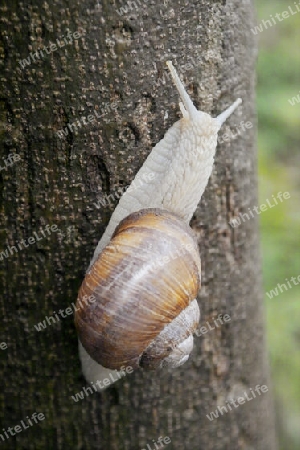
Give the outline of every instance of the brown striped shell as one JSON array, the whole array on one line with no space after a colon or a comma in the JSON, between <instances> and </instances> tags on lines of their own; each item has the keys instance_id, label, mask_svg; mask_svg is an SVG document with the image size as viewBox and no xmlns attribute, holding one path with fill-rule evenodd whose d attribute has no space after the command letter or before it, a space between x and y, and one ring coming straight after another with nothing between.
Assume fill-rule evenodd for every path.
<instances>
[{"instance_id":1,"label":"brown striped shell","mask_svg":"<svg viewBox=\"0 0 300 450\"><path fill-rule=\"evenodd\" d=\"M200 285L200 258L195 238L189 226L178 216L168 211L157 209L145 209L131 215L121 221L108 245L104 248L86 276L79 291L76 308L75 322L81 343L89 355L98 363L107 368L120 370L121 366L142 367L148 369L153 369L164 366L175 367L184 363L193 347L192 334L198 325L200 314L196 298Z\"/></svg>"}]
</instances>

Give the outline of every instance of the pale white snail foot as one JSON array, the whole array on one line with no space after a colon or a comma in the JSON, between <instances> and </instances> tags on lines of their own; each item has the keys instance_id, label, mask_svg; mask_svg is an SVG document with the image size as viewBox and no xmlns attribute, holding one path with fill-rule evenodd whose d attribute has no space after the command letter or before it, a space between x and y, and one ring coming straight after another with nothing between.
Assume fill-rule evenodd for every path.
<instances>
[{"instance_id":1,"label":"pale white snail foot","mask_svg":"<svg viewBox=\"0 0 300 450\"><path fill-rule=\"evenodd\" d=\"M123 376L123 372L103 367L91 358L82 345L80 341L78 341L79 347L79 352L80 358L82 365L82 370L85 377L88 382L93 385L94 389L97 388L97 391L100 392L113 384L117 381ZM107 381L104 380L109 380L109 384Z\"/></svg>"}]
</instances>

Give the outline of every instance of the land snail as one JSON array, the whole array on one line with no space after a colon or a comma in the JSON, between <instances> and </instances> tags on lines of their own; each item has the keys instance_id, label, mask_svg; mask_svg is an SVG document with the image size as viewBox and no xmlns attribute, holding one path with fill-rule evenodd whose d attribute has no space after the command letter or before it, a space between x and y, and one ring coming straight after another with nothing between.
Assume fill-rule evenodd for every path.
<instances>
[{"instance_id":1,"label":"land snail","mask_svg":"<svg viewBox=\"0 0 300 450\"><path fill-rule=\"evenodd\" d=\"M168 130L164 137L152 150L134 179L138 179L150 173L156 174L153 183L147 183L133 191L129 189L123 194L98 245L78 294L75 321L79 339L79 349L83 372L89 382L95 384L111 372L119 373L125 367L149 369L180 366L188 359L193 347L193 333L199 324L200 312L196 298L200 285L201 266L197 243L189 224L204 191L212 170L217 141L217 134L221 126L241 102L240 98L216 118L196 109L192 102L171 62L166 63L182 100L179 104L183 117Z\"/></svg>"}]
</instances>

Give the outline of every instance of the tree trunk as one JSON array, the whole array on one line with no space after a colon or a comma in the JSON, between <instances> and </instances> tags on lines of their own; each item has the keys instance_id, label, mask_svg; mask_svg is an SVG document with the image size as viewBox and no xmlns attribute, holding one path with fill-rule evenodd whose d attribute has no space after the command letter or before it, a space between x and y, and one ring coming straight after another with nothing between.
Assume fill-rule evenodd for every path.
<instances>
[{"instance_id":1,"label":"tree trunk","mask_svg":"<svg viewBox=\"0 0 300 450\"><path fill-rule=\"evenodd\" d=\"M9 449L119 449L161 448L158 437L169 437L168 449L220 449L276 450L270 386L264 332L257 215L233 228L228 221L258 204L255 143L254 74L256 46L251 29L254 22L253 3L248 1L213 1L137 2L120 3L57 0L52 3L33 1L29 3L3 0L1 10L2 35L1 46L3 91L1 95L1 221L1 249L2 375L4 387L1 391L2 447ZM240 95L244 103L221 130L214 170L205 194L191 223L198 237L202 263L202 286L199 296L201 324L215 328L195 338L195 347L188 362L176 370L153 372L138 371L120 380L101 394L93 393L76 402L71 397L88 385L81 374L72 310L65 318L58 312L72 306L96 245L118 200L118 188L128 185L153 147L180 115L176 90L167 74L165 60L172 60L197 107L215 116ZM267 385L268 391L211 420L206 416L230 400L249 392L257 385ZM214 323L219 314L230 316L230 320L222 325ZM34 412L44 414L45 420L27 422ZM39 332L34 325L44 320L47 327ZM29 427L11 433L21 421ZM252 123L252 127L241 130L241 120ZM67 36L68 29L72 34L72 44Z\"/></svg>"}]
</instances>

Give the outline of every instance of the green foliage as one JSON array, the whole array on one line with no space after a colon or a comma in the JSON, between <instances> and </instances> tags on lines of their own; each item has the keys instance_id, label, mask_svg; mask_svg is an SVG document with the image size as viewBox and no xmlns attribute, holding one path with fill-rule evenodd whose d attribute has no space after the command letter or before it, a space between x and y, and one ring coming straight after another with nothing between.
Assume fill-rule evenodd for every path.
<instances>
[{"instance_id":1,"label":"green foliage","mask_svg":"<svg viewBox=\"0 0 300 450\"><path fill-rule=\"evenodd\" d=\"M300 253L299 248L300 226L300 192L299 159L300 135L299 130L300 102L292 106L288 100L300 94L300 52L298 46L300 39L300 12L259 33L260 49L258 64L258 79L257 98L259 131L258 146L259 152L260 202L264 203L266 199L280 192L290 192L291 198L260 215L263 261L264 286L266 292L280 284L287 283L291 278L300 275ZM295 450L300 448L300 359L299 355L300 339L300 283L270 299L266 294L268 340L276 407L281 450ZM293 1L287 3L282 0L273 2L257 2L258 23L286 10L290 6L296 9Z\"/></svg>"}]
</instances>

